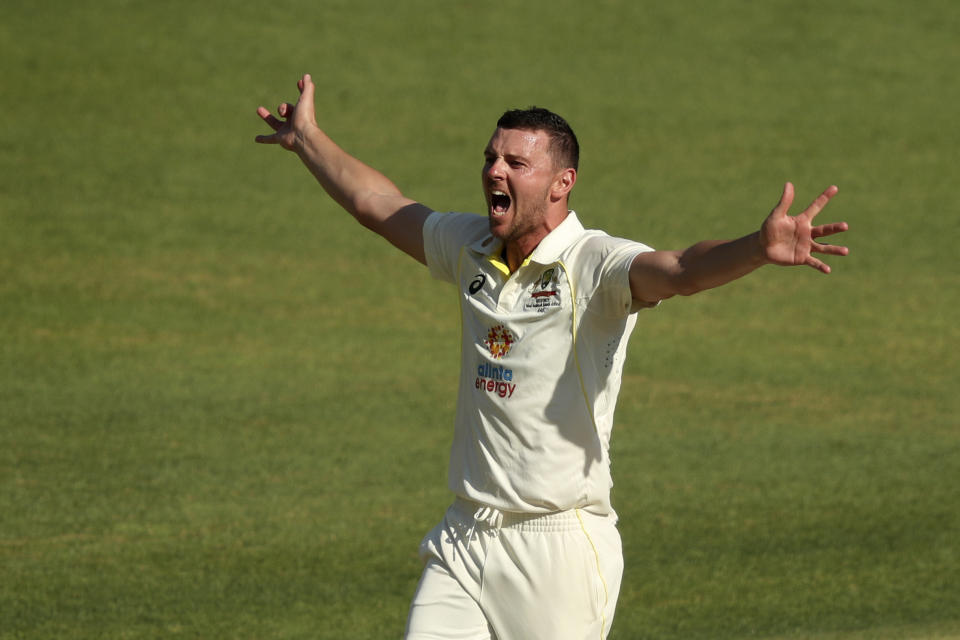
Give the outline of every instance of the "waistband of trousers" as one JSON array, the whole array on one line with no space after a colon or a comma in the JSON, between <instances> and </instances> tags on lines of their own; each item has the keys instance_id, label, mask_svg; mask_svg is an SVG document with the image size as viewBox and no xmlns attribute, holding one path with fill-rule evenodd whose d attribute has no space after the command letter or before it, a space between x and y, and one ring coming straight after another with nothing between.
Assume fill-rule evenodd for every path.
<instances>
[{"instance_id":1,"label":"waistband of trousers","mask_svg":"<svg viewBox=\"0 0 960 640\"><path fill-rule=\"evenodd\" d=\"M452 508L467 526L478 526L482 528L488 528L509 529L523 531L548 532L556 532L573 530L582 528L581 519L577 512L586 513L578 509L572 509L554 512L536 513L526 513L503 511L457 496L453 503ZM485 510L489 513L499 514L498 524L491 524L488 517L476 522L476 515L480 510ZM589 514L590 517L602 517L593 514Z\"/></svg>"}]
</instances>

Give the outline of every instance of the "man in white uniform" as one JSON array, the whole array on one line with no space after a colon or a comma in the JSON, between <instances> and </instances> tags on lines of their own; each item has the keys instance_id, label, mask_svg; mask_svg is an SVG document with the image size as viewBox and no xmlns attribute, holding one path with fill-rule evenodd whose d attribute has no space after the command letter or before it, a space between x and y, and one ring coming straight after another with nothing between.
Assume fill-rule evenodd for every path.
<instances>
[{"instance_id":1,"label":"man in white uniform","mask_svg":"<svg viewBox=\"0 0 960 640\"><path fill-rule=\"evenodd\" d=\"M296 104L281 104L276 118L261 106L257 112L275 133L256 137L259 143L278 144L296 153L329 194L357 220L429 268L432 275L457 286L462 315L461 376L448 483L456 499L441 523L425 537L420 550L426 566L410 609L407 639L604 639L609 632L623 571L620 541L610 500L609 441L627 341L639 310L676 295L688 295L732 281L765 264L808 265L828 274L831 269L811 254L847 255L847 248L819 243L815 239L847 230L845 222L814 226L811 221L838 191L831 186L797 217L788 215L794 188L787 182L780 201L756 232L733 241L703 241L681 251L655 251L644 245L584 229L567 201L577 178L579 148L573 132L563 118L543 109L509 111L501 118L487 146L482 177L488 215L440 213L404 196L389 179L341 150L315 123L314 85L307 74L299 81L300 98Z\"/></svg>"}]
</instances>

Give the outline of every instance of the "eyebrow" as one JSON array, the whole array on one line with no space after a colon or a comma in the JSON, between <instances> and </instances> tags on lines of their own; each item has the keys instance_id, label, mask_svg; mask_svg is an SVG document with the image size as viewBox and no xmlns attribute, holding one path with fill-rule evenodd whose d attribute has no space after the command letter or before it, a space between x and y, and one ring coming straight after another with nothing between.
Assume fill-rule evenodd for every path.
<instances>
[{"instance_id":1,"label":"eyebrow","mask_svg":"<svg viewBox=\"0 0 960 640\"><path fill-rule=\"evenodd\" d=\"M526 162L530 161L528 157L521 154L517 154L505 153L501 155L506 160L520 160ZM500 155L489 146L484 149L483 154L485 158L495 157Z\"/></svg>"}]
</instances>

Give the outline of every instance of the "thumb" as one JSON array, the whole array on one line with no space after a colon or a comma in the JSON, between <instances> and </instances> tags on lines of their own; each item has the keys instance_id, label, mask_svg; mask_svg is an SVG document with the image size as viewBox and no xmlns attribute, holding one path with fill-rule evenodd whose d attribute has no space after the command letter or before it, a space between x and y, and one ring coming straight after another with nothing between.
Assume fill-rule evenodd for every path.
<instances>
[{"instance_id":1,"label":"thumb","mask_svg":"<svg viewBox=\"0 0 960 640\"><path fill-rule=\"evenodd\" d=\"M304 74L302 78L298 84L300 85L301 93L300 102L308 102L312 104L314 99L315 87L310 74Z\"/></svg>"},{"instance_id":2,"label":"thumb","mask_svg":"<svg viewBox=\"0 0 960 640\"><path fill-rule=\"evenodd\" d=\"M792 204L794 197L794 185L789 181L785 183L781 197L777 205L773 211L774 214L782 215L786 215L787 212Z\"/></svg>"},{"instance_id":3,"label":"thumb","mask_svg":"<svg viewBox=\"0 0 960 640\"><path fill-rule=\"evenodd\" d=\"M298 84L300 91L300 95L296 107L297 120L301 123L316 124L316 119L314 99L315 86L309 74L304 74Z\"/></svg>"}]
</instances>

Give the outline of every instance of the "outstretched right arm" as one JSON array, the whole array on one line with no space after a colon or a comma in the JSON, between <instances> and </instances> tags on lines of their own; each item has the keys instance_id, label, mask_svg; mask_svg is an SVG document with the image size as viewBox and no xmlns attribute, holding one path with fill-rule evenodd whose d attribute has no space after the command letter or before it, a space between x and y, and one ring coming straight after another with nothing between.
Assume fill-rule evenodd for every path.
<instances>
[{"instance_id":1,"label":"outstretched right arm","mask_svg":"<svg viewBox=\"0 0 960 640\"><path fill-rule=\"evenodd\" d=\"M331 197L362 224L382 236L404 252L424 264L423 224L433 210L404 196L396 186L382 174L345 152L322 131L316 123L314 101L314 85L309 74L305 74L298 83L300 94L297 104L282 103L278 109L279 119L262 106L256 112L274 130L273 134L256 136L256 142L266 144L278 144L297 155Z\"/></svg>"}]
</instances>

